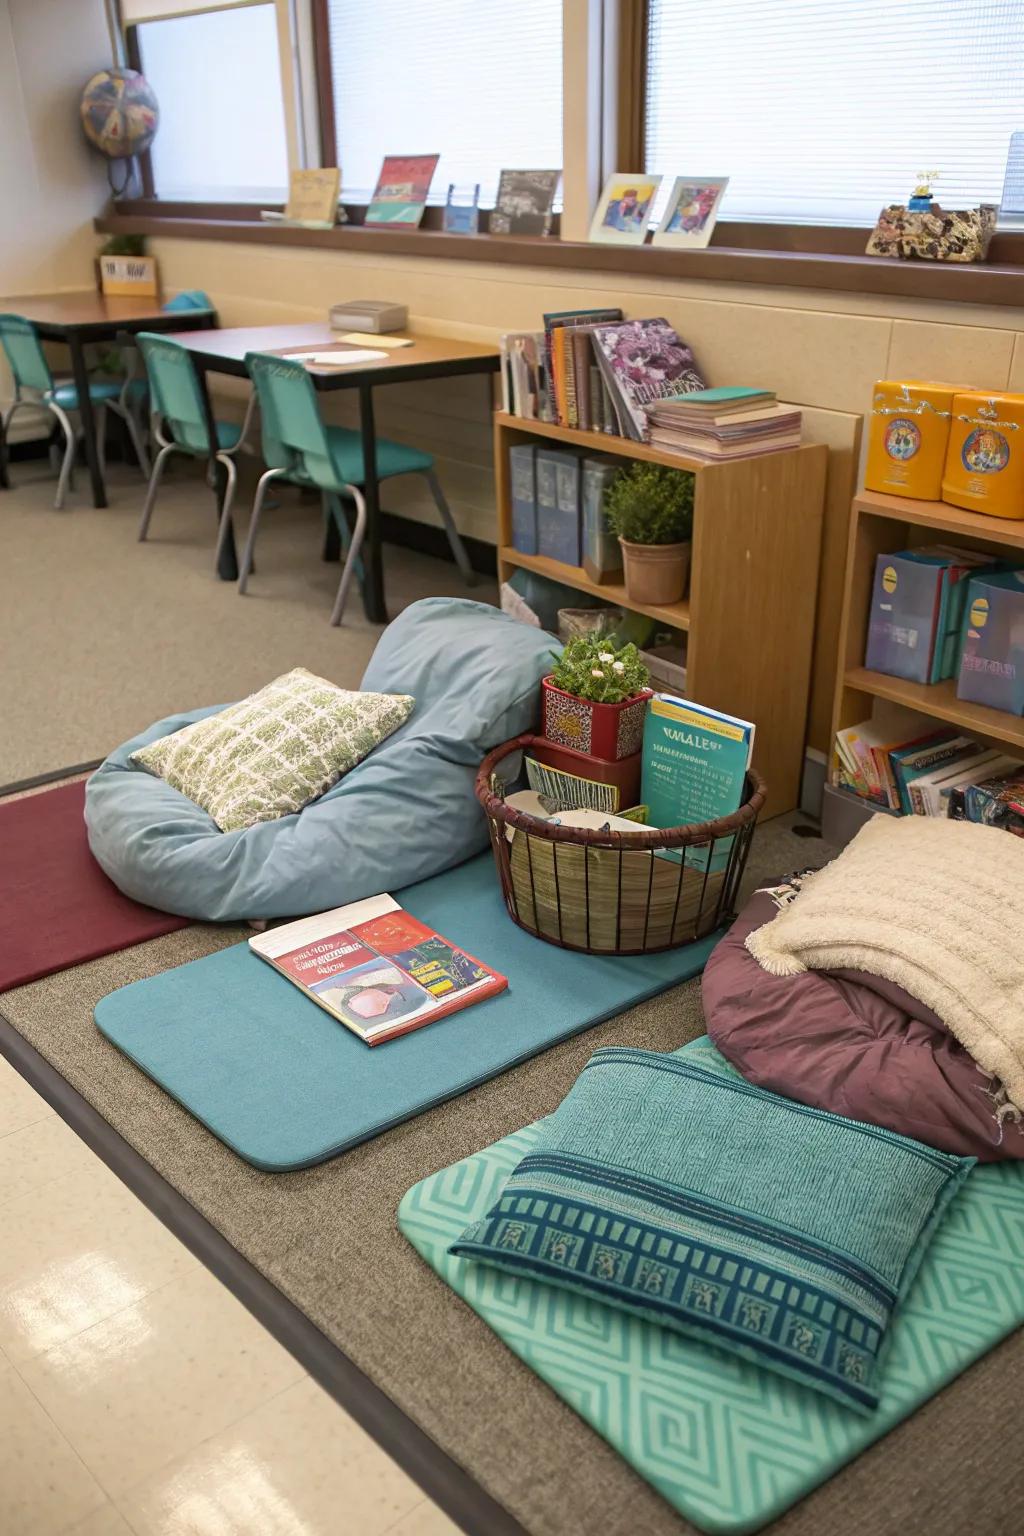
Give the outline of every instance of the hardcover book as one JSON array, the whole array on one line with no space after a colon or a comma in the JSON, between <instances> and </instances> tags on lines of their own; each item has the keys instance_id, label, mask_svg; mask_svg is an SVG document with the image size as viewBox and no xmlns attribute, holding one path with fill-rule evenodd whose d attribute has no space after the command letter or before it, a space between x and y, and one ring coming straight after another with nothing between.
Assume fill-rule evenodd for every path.
<instances>
[{"instance_id":1,"label":"hardcover book","mask_svg":"<svg viewBox=\"0 0 1024 1536\"><path fill-rule=\"evenodd\" d=\"M389 895L383 894L270 930L249 939L250 948L303 990L307 996L370 1046L400 1036L506 989L508 980L436 933L406 911Z\"/></svg>"},{"instance_id":2,"label":"hardcover book","mask_svg":"<svg viewBox=\"0 0 1024 1536\"><path fill-rule=\"evenodd\" d=\"M395 224L415 227L420 223L432 179L440 156L436 154L413 156L385 156L377 184L365 216L366 224Z\"/></svg>"},{"instance_id":3,"label":"hardcover book","mask_svg":"<svg viewBox=\"0 0 1024 1536\"><path fill-rule=\"evenodd\" d=\"M536 450L534 444L519 444L509 448L512 537L512 544L515 549L523 553L534 555L538 552L537 512L535 474L535 458Z\"/></svg>"},{"instance_id":4,"label":"hardcover book","mask_svg":"<svg viewBox=\"0 0 1024 1536\"><path fill-rule=\"evenodd\" d=\"M489 220L489 232L498 234L547 235L551 228L555 195L561 178L561 170L524 170L504 169L501 173L496 203Z\"/></svg>"},{"instance_id":5,"label":"hardcover book","mask_svg":"<svg viewBox=\"0 0 1024 1536\"><path fill-rule=\"evenodd\" d=\"M578 454L557 450L538 449L536 456L536 486L538 541L538 554L577 567L580 563L580 460Z\"/></svg>"},{"instance_id":6,"label":"hardcover book","mask_svg":"<svg viewBox=\"0 0 1024 1536\"><path fill-rule=\"evenodd\" d=\"M647 441L650 423L644 408L656 400L704 389L705 381L698 368L691 350L663 318L651 318L594 327L594 347L598 362L626 435L634 441Z\"/></svg>"},{"instance_id":7,"label":"hardcover book","mask_svg":"<svg viewBox=\"0 0 1024 1536\"><path fill-rule=\"evenodd\" d=\"M656 694L649 704L644 727L641 800L648 807L650 826L668 828L712 821L736 811L742 802L745 777L751 761L755 730L754 724L668 694ZM725 869L732 837L716 840L709 862L709 848L692 847L685 850L686 863L715 872ZM679 859L679 853L666 851L663 856Z\"/></svg>"}]
</instances>

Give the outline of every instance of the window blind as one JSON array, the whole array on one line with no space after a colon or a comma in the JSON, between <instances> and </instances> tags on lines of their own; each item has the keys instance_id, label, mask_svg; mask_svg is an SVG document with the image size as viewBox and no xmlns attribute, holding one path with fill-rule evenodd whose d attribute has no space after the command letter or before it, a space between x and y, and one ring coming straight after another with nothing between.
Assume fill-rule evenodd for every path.
<instances>
[{"instance_id":1,"label":"window blind","mask_svg":"<svg viewBox=\"0 0 1024 1536\"><path fill-rule=\"evenodd\" d=\"M721 207L723 218L821 224L872 225L884 204L906 202L920 173L935 167L941 173L933 188L937 200L949 209L1000 201L1011 133L1024 127L1024 0L795 0L649 0L646 118L646 169L664 174L661 205L676 174L728 175L731 179Z\"/></svg>"},{"instance_id":2,"label":"window blind","mask_svg":"<svg viewBox=\"0 0 1024 1536\"><path fill-rule=\"evenodd\" d=\"M501 168L553 169L562 167L562 5L554 0L399 0L327 0L337 147L344 199L355 202L369 201L385 154L440 153L429 202L444 203L450 182L463 192L480 182L482 206L493 206Z\"/></svg>"},{"instance_id":3,"label":"window blind","mask_svg":"<svg viewBox=\"0 0 1024 1536\"><path fill-rule=\"evenodd\" d=\"M137 30L143 72L152 85L160 107L160 124L150 152L157 195L168 200L283 202L289 178L277 21L273 3L256 3L143 24Z\"/></svg>"}]
</instances>

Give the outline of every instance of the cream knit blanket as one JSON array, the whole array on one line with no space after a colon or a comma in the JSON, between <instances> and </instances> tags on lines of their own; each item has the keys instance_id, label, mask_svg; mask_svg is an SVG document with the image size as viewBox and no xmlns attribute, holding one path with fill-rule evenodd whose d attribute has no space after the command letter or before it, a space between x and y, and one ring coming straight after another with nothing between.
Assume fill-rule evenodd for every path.
<instances>
[{"instance_id":1,"label":"cream knit blanket","mask_svg":"<svg viewBox=\"0 0 1024 1536\"><path fill-rule=\"evenodd\" d=\"M971 823L909 816L899 820L878 816L867 823L839 857L805 881L799 895L770 922L747 937L745 946L767 972L780 977L817 969L853 968L886 978L932 1009L984 1070L1000 1078L1012 1103L1024 1109L1024 840L1005 831Z\"/></svg>"}]
</instances>

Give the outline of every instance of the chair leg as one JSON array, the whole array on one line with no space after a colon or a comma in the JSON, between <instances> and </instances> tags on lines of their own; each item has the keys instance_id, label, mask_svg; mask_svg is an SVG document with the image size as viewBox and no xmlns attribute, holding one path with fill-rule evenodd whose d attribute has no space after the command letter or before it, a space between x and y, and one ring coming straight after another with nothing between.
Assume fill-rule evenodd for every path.
<instances>
[{"instance_id":1,"label":"chair leg","mask_svg":"<svg viewBox=\"0 0 1024 1536\"><path fill-rule=\"evenodd\" d=\"M425 471L424 475L442 520L453 556L467 586L472 587L477 584L477 577L471 565L440 482L435 471Z\"/></svg>"},{"instance_id":2,"label":"chair leg","mask_svg":"<svg viewBox=\"0 0 1024 1536\"><path fill-rule=\"evenodd\" d=\"M174 450L174 444L166 444L160 449L152 468L138 531L138 541L146 541L150 522L161 477L167 460Z\"/></svg>"},{"instance_id":3,"label":"chair leg","mask_svg":"<svg viewBox=\"0 0 1024 1536\"><path fill-rule=\"evenodd\" d=\"M65 448L54 505L57 510L63 509L68 488L72 484L73 472L78 440L78 436L70 419L60 407L50 402L49 408L61 425L65 438Z\"/></svg>"},{"instance_id":4,"label":"chair leg","mask_svg":"<svg viewBox=\"0 0 1024 1536\"><path fill-rule=\"evenodd\" d=\"M97 408L95 419L97 458L99 464L101 477L105 480L106 476L106 442L107 408L105 403L100 403Z\"/></svg>"},{"instance_id":5,"label":"chair leg","mask_svg":"<svg viewBox=\"0 0 1024 1536\"><path fill-rule=\"evenodd\" d=\"M274 479L280 477L281 471L277 469L269 469L259 479L254 498L248 533L240 568L238 583L239 594L244 596L252 566L255 542L260 517L263 509L267 488Z\"/></svg>"},{"instance_id":6,"label":"chair leg","mask_svg":"<svg viewBox=\"0 0 1024 1536\"><path fill-rule=\"evenodd\" d=\"M141 425L130 405L119 402L112 402L109 408L124 421L132 447L143 475L147 480L151 470L149 455L144 442Z\"/></svg>"},{"instance_id":7,"label":"chair leg","mask_svg":"<svg viewBox=\"0 0 1024 1536\"><path fill-rule=\"evenodd\" d=\"M237 482L237 470L234 462L227 454L217 454L217 460L226 470L227 480L221 512L215 556L215 573L219 570L221 552L231 526L231 518L234 498Z\"/></svg>"},{"instance_id":8,"label":"chair leg","mask_svg":"<svg viewBox=\"0 0 1024 1536\"><path fill-rule=\"evenodd\" d=\"M360 489L348 485L347 490L356 503L356 520L349 544L330 620L332 627L341 623L350 585L358 563L359 554L366 530L367 514L365 501ZM339 532L344 519L335 497L333 511L339 522Z\"/></svg>"}]
</instances>

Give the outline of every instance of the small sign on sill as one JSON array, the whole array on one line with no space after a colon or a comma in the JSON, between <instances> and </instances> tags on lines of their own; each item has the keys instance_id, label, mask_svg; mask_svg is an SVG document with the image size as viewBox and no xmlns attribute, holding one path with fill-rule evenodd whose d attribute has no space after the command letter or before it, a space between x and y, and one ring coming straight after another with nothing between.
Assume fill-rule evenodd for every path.
<instances>
[{"instance_id":1,"label":"small sign on sill","mask_svg":"<svg viewBox=\"0 0 1024 1536\"><path fill-rule=\"evenodd\" d=\"M102 293L107 296L140 297L156 297L158 293L158 276L156 259L152 257L101 255L99 259Z\"/></svg>"}]
</instances>

